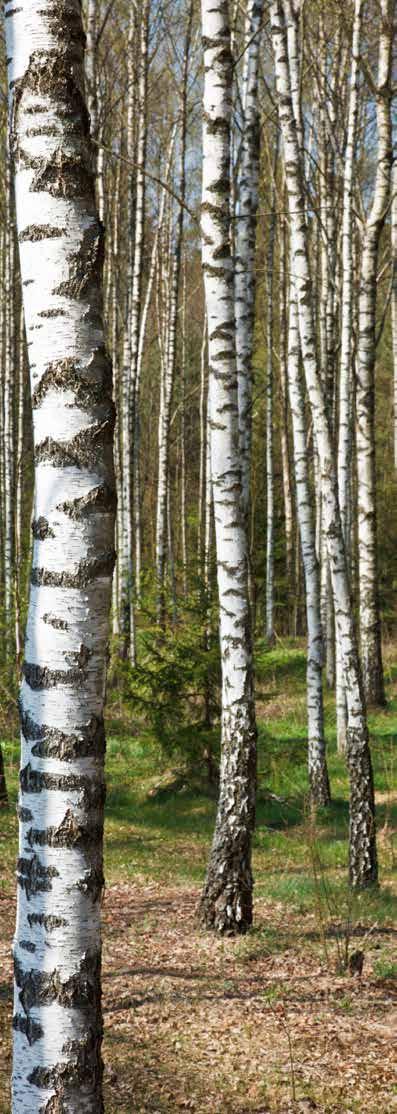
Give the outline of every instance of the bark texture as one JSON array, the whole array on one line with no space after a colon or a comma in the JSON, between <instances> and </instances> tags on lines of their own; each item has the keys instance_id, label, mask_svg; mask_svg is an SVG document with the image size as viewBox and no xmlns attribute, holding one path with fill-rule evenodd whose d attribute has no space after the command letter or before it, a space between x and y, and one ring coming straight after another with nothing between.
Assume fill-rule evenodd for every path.
<instances>
[{"instance_id":1,"label":"bark texture","mask_svg":"<svg viewBox=\"0 0 397 1114\"><path fill-rule=\"evenodd\" d=\"M230 122L232 99L232 65L228 11L224 3L202 0L202 22L204 65L203 190L202 199L202 250L208 329L210 445L220 611L220 633L222 668L222 747L219 800L215 831L201 904L201 918L207 927L214 927L221 932L243 932L252 922L252 891L251 846L255 818L256 736L252 681L252 665L248 586L247 540L244 525L239 439L234 306L234 279L230 245Z\"/></svg>"},{"instance_id":2,"label":"bark texture","mask_svg":"<svg viewBox=\"0 0 397 1114\"><path fill-rule=\"evenodd\" d=\"M5 5L11 141L14 162L17 221L33 408L35 475L32 573L20 704L22 741L19 808L18 912L14 951L15 973L13 1114L93 1114L103 1110L102 1093L100 967L100 899L103 881L102 852L105 746L103 708L109 606L114 558L113 539L115 502L112 451L114 416L110 367L103 341L101 294L103 234L96 212L92 156L83 82L84 35L80 0L21 1L17 6Z\"/></svg>"},{"instance_id":3,"label":"bark texture","mask_svg":"<svg viewBox=\"0 0 397 1114\"><path fill-rule=\"evenodd\" d=\"M281 0L273 0L270 6L280 124L284 147L285 170L289 204L291 245L291 272L296 294L301 350L321 472L322 505L335 608L335 615L345 677L348 721L347 736L347 759L350 781L350 825L349 856L350 878L353 886L362 888L377 880L374 791L367 724L361 682L359 663L338 499L336 466L325 398L316 358L316 340L313 311L313 293L309 262L301 154L292 97L284 7Z\"/></svg>"}]
</instances>

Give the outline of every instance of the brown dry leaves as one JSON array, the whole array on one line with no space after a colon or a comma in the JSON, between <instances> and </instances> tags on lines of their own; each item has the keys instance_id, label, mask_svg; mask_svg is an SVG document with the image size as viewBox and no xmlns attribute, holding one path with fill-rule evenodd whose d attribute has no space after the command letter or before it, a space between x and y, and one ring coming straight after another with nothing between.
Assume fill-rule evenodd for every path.
<instances>
[{"instance_id":1,"label":"brown dry leaves","mask_svg":"<svg viewBox=\"0 0 397 1114\"><path fill-rule=\"evenodd\" d=\"M257 902L256 923L280 932L284 951L268 955L253 936L252 952L249 943L217 938L198 931L195 919L197 891L140 883L112 885L104 897L104 1042L106 1114L140 1114L185 1111L207 1114L281 1114L311 1111L390 1114L397 1109L396 1039L397 1035L397 998L395 982L376 978L371 967L379 946L395 951L396 932L371 933L367 943L363 980L329 972L318 944L313 943L314 917L287 916L284 906ZM14 914L13 901L2 897L0 905L2 932L0 947L0 1060L1 1085L0 1112L8 1114L11 1016L11 942Z\"/></svg>"}]
</instances>

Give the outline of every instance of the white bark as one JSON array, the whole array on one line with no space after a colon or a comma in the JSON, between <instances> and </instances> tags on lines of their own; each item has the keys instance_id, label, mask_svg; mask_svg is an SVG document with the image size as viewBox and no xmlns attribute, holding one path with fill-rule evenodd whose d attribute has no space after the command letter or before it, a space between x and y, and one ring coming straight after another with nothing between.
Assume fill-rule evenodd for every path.
<instances>
[{"instance_id":1,"label":"white bark","mask_svg":"<svg viewBox=\"0 0 397 1114\"><path fill-rule=\"evenodd\" d=\"M238 403L235 340L234 279L230 245L229 175L230 171L230 122L232 99L232 63L227 9L222 1L202 0L202 26L204 57L203 166L202 216L202 253L208 328L209 374L209 400L211 431L211 468L214 508L220 619L220 635L222 666L222 750L219 800L215 832L201 905L202 921L220 931L244 931L252 919L251 841L255 815L256 733L253 697L249 607L247 541L241 497L241 466L238 435Z\"/></svg>"},{"instance_id":2,"label":"white bark","mask_svg":"<svg viewBox=\"0 0 397 1114\"><path fill-rule=\"evenodd\" d=\"M391 228L392 270L392 299L391 303L392 321L393 374L393 392L394 434L394 460L395 466L397 469L397 154L393 162L392 189Z\"/></svg>"},{"instance_id":3,"label":"white bark","mask_svg":"<svg viewBox=\"0 0 397 1114\"><path fill-rule=\"evenodd\" d=\"M103 706L108 618L113 564L114 483L112 462L113 408L110 367L103 345L100 292L102 236L95 209L94 184L83 88L84 39L79 0L53 6L53 0L22 0L6 7L11 146L14 158L17 222L34 419L35 491L33 529L34 547L21 695L20 854L18 865L18 912L14 947L15 979L13 1114L45 1114L62 1109L71 1114L98 1114L103 1108L101 1084L100 913L104 787L104 741Z\"/></svg>"},{"instance_id":4,"label":"white bark","mask_svg":"<svg viewBox=\"0 0 397 1114\"><path fill-rule=\"evenodd\" d=\"M273 402L273 321L274 317L273 304L273 293L274 289L273 276L276 217L275 208L276 204L275 191L273 186L270 217L268 227L267 278L266 335L267 359L266 390L266 637L269 643L273 643L274 635L274 486Z\"/></svg>"},{"instance_id":5,"label":"white bark","mask_svg":"<svg viewBox=\"0 0 397 1114\"><path fill-rule=\"evenodd\" d=\"M248 517L250 485L252 410L252 357L255 299L255 249L258 196L260 131L259 125L258 76L260 49L260 37L264 0L248 0L244 37L244 68L243 72L241 161L238 185L237 226L235 238L235 302L236 324L236 352L238 383L239 427L242 467L242 493L245 512Z\"/></svg>"},{"instance_id":6,"label":"white bark","mask_svg":"<svg viewBox=\"0 0 397 1114\"><path fill-rule=\"evenodd\" d=\"M354 297L353 246L353 208L356 142L359 102L359 65L361 32L363 9L363 0L355 0L347 132L344 162L342 236L341 342L339 393L338 485L341 520L348 566L350 565L351 549L352 505L351 475L353 444L353 302ZM340 649L337 641L336 648L336 696L338 749L344 752L346 745L347 716Z\"/></svg>"},{"instance_id":7,"label":"white bark","mask_svg":"<svg viewBox=\"0 0 397 1114\"><path fill-rule=\"evenodd\" d=\"M324 395L316 357L316 340L313 317L313 298L309 262L301 158L293 109L288 60L288 49L283 6L280 0L272 0L270 7L280 124L283 138L285 171L289 202L291 246L291 271L297 300L301 351L320 464L324 519L335 606L335 612L346 683L346 696L348 713L347 756L350 780L350 835L349 854L350 878L353 885L363 887L375 881L377 877L374 794L367 725L361 689L359 664L338 500L336 467Z\"/></svg>"},{"instance_id":8,"label":"white bark","mask_svg":"<svg viewBox=\"0 0 397 1114\"><path fill-rule=\"evenodd\" d=\"M377 264L380 238L390 198L392 154L391 103L391 74L393 27L393 0L380 0L380 13L378 82L375 96L378 138L376 172L372 204L366 219L363 234L359 305L356 407L357 482L358 486L358 537L361 657L365 696L368 704L381 705L385 703L381 642L381 623L378 590L376 502L375 453L375 387Z\"/></svg>"},{"instance_id":9,"label":"white bark","mask_svg":"<svg viewBox=\"0 0 397 1114\"><path fill-rule=\"evenodd\" d=\"M308 639L307 674L308 758L308 769L311 798L315 804L326 805L331 801L325 751L322 681L323 654L323 642L320 609L320 577L315 545L315 530L309 479L304 396L300 365L300 342L296 300L294 294L290 301L288 358L288 383L292 421L297 510L305 580Z\"/></svg>"}]
</instances>

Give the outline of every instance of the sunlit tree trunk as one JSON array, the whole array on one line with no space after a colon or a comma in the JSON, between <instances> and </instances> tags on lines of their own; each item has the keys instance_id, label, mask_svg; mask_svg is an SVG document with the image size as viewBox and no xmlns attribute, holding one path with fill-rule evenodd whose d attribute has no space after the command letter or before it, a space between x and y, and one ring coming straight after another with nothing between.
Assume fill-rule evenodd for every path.
<instances>
[{"instance_id":1,"label":"sunlit tree trunk","mask_svg":"<svg viewBox=\"0 0 397 1114\"><path fill-rule=\"evenodd\" d=\"M372 204L365 222L363 234L359 300L357 368L356 407L356 428L358 507L358 539L361 659L365 695L368 705L383 705L385 701L381 640L381 624L378 581L375 455L375 376L376 342L377 266L380 238L390 198L392 154L391 103L391 73L394 9L392 0L380 0L380 16L378 82L375 94L378 136L376 174Z\"/></svg>"},{"instance_id":2,"label":"sunlit tree trunk","mask_svg":"<svg viewBox=\"0 0 397 1114\"><path fill-rule=\"evenodd\" d=\"M219 801L214 836L201 904L201 921L221 932L240 932L246 930L252 921L252 891L251 846L255 818L256 734L252 678L252 665L248 589L248 558L243 509L241 505L241 467L238 436L238 405L235 345L234 278L230 247L229 175L230 171L230 122L232 99L232 66L228 13L224 4L202 0L202 23L204 62L203 188L202 199L202 252L208 327L209 372L209 398L211 429L211 471L214 507L220 618L220 634L222 669L222 746Z\"/></svg>"},{"instance_id":3,"label":"sunlit tree trunk","mask_svg":"<svg viewBox=\"0 0 397 1114\"><path fill-rule=\"evenodd\" d=\"M324 519L334 598L336 623L340 640L345 678L348 715L347 744L347 759L350 781L350 822L349 855L350 880L354 887L365 887L377 880L377 867L373 778L365 710L361 687L360 672L338 499L336 466L324 395L316 357L316 340L313 315L313 295L309 263L301 156L292 102L287 38L282 0L272 0L270 7L280 125L283 139L286 182L289 201L291 248L291 269L297 302L301 351L320 464Z\"/></svg>"},{"instance_id":4,"label":"sunlit tree trunk","mask_svg":"<svg viewBox=\"0 0 397 1114\"><path fill-rule=\"evenodd\" d=\"M320 607L320 578L315 546L315 529L309 480L304 395L300 364L300 350L299 327L296 300L293 295L290 304L288 358L288 383L292 421L297 513L302 551L306 593L306 608L308 635L307 678L308 752L308 769L311 798L315 804L326 805L331 800L326 759L322 686L323 646Z\"/></svg>"},{"instance_id":5,"label":"sunlit tree trunk","mask_svg":"<svg viewBox=\"0 0 397 1114\"><path fill-rule=\"evenodd\" d=\"M103 1110L102 1093L100 967L101 962L100 905L103 880L102 857L105 746L103 712L111 580L114 563L113 532L115 502L112 451L114 416L110 365L104 349L101 310L102 233L96 213L88 119L83 90L84 38L79 0L66 0L55 8L52 0L24 0L6 7L11 146L14 159L17 224L33 406L35 482L33 529L34 547L20 705L22 740L19 809L18 911L14 951L15 976L13 1114L47 1114L62 1110L72 1114L97 1114Z\"/></svg>"},{"instance_id":6,"label":"sunlit tree trunk","mask_svg":"<svg viewBox=\"0 0 397 1114\"><path fill-rule=\"evenodd\" d=\"M291 477L291 466L288 427L287 345L287 334L286 279L286 221L282 219L279 238L279 354L280 372L279 376L280 388L282 473L284 504L286 553L286 567L288 622L288 629L290 629L290 603L294 597L293 532L294 522Z\"/></svg>"},{"instance_id":7,"label":"sunlit tree trunk","mask_svg":"<svg viewBox=\"0 0 397 1114\"><path fill-rule=\"evenodd\" d=\"M252 361L255 294L255 250L258 196L260 141L258 83L258 72L260 53L260 35L263 12L263 0L248 0L244 37L244 59L242 99L242 129L240 170L237 187L238 201L236 209L237 223L235 238L235 301L236 323L236 352L238 383L239 423L242 469L242 486L243 502L248 521L250 486L252 411Z\"/></svg>"},{"instance_id":8,"label":"sunlit tree trunk","mask_svg":"<svg viewBox=\"0 0 397 1114\"><path fill-rule=\"evenodd\" d=\"M267 361L266 388L266 635L267 641L271 644L274 639L274 537L275 533L274 516L274 450L273 427L274 423L273 402L273 366L274 318L273 301L274 287L273 276L276 216L275 209L276 203L275 192L273 187L270 216L268 226L267 282L266 329Z\"/></svg>"},{"instance_id":9,"label":"sunlit tree trunk","mask_svg":"<svg viewBox=\"0 0 397 1114\"><path fill-rule=\"evenodd\" d=\"M351 476L353 449L353 310L354 288L353 253L353 204L356 144L359 101L359 63L363 0L355 0L347 132L344 165L342 235L341 342L339 393L338 487L341 520L348 566L350 562L351 552L352 504ZM346 744L347 714L340 646L337 639L336 648L336 696L338 749L344 752Z\"/></svg>"},{"instance_id":10,"label":"sunlit tree trunk","mask_svg":"<svg viewBox=\"0 0 397 1114\"><path fill-rule=\"evenodd\" d=\"M165 579L167 548L167 510L169 489L170 422L175 376L181 256L184 220L184 210L186 186L186 143L188 75L193 9L191 3L189 7L183 58L180 100L180 152L178 194L178 209L175 234L170 251L169 264L169 301L165 333L166 339L164 347L164 383L159 425L159 452L156 539L157 613L158 622L163 623L165 618Z\"/></svg>"}]
</instances>

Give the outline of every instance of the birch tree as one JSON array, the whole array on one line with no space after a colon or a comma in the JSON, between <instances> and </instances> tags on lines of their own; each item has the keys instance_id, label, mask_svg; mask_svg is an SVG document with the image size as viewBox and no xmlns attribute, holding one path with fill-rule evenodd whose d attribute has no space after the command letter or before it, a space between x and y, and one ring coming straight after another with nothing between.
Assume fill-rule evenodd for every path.
<instances>
[{"instance_id":1,"label":"birch tree","mask_svg":"<svg viewBox=\"0 0 397 1114\"><path fill-rule=\"evenodd\" d=\"M210 439L220 617L220 636L222 667L222 746L219 801L214 835L201 905L201 921L221 932L243 932L252 922L252 891L251 846L255 817L256 733L253 695L250 624L249 614L247 541L241 503L241 466L238 435L238 408L234 305L234 278L231 251L229 190L230 176L230 123L232 99L232 66L228 10L222 1L202 0L202 28L204 59L202 230L202 251L208 330Z\"/></svg>"},{"instance_id":2,"label":"birch tree","mask_svg":"<svg viewBox=\"0 0 397 1114\"><path fill-rule=\"evenodd\" d=\"M376 493L375 460L375 387L377 268L380 237L390 200L390 181L392 162L391 95L391 76L393 21L393 0L380 0L379 53L377 83L373 82L378 134L376 173L372 203L364 225L359 300L356 405L357 480L358 486L358 537L361 653L363 680L366 699L369 705L383 705L385 700L381 643L381 624L378 585Z\"/></svg>"},{"instance_id":3,"label":"birch tree","mask_svg":"<svg viewBox=\"0 0 397 1114\"><path fill-rule=\"evenodd\" d=\"M84 39L80 0L42 0L39 6L31 0L23 0L16 6L8 3L5 10L7 43L11 149L14 159L17 224L33 405L35 484L33 529L34 541L29 607L20 702L22 739L19 810L18 910L14 954L15 973L13 1114L48 1114L55 1110L89 1114L103 1110L102 1095L100 973L100 900L103 882L102 853L105 748L103 706L111 579L114 562L113 535L115 502L112 451L114 415L110 365L104 349L101 309L102 232L96 213L88 119L83 89Z\"/></svg>"},{"instance_id":4,"label":"birch tree","mask_svg":"<svg viewBox=\"0 0 397 1114\"><path fill-rule=\"evenodd\" d=\"M348 565L351 557L352 504L351 476L353 451L353 329L354 272L353 249L353 211L355 162L359 100L359 71L360 48L363 7L363 0L355 0L354 15L347 132L344 163L342 241L341 336L339 395L338 481L338 487L341 522ZM344 683L339 641L337 638L336 653L336 696L338 748L344 752L346 744L346 728L347 722Z\"/></svg>"},{"instance_id":5,"label":"birch tree","mask_svg":"<svg viewBox=\"0 0 397 1114\"><path fill-rule=\"evenodd\" d=\"M350 782L350 815L349 858L350 880L354 887L365 887L377 880L377 867L373 778L366 718L361 685L360 672L338 499L336 466L324 395L316 357L316 341L313 316L313 294L309 262L301 155L292 98L285 17L282 0L272 0L270 7L280 125L283 139L285 173L289 204L291 248L291 270L297 303L300 341L305 377L315 432L320 467L325 531L332 581L336 620L345 677L348 722L346 751Z\"/></svg>"}]
</instances>

